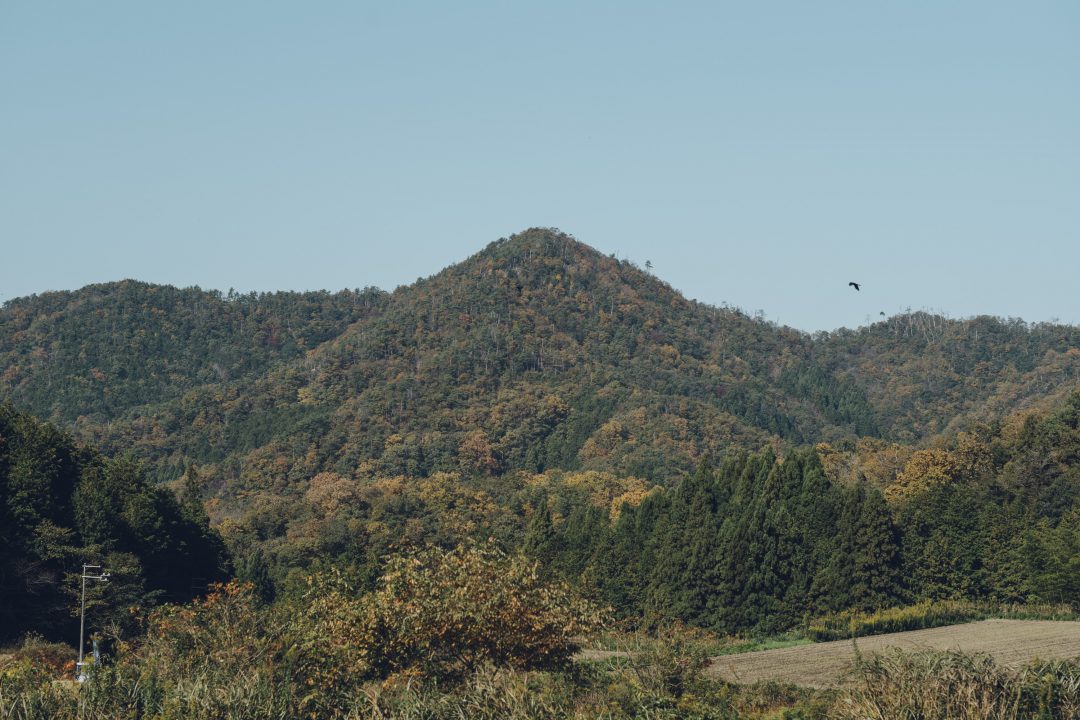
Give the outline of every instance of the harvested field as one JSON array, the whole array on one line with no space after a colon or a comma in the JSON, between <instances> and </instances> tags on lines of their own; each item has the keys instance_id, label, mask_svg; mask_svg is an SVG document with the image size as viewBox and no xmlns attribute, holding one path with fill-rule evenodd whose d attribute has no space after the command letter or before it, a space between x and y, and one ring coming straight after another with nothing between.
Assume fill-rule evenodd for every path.
<instances>
[{"instance_id":1,"label":"harvested field","mask_svg":"<svg viewBox=\"0 0 1080 720\"><path fill-rule=\"evenodd\" d=\"M988 653L1000 664L1013 667L1021 666L1036 658L1047 660L1080 657L1080 622L1056 621L987 620L978 622L930 629L857 638L858 650L865 656L887 648L957 650ZM735 682L777 681L811 687L827 687L839 685L852 664L855 654L851 639L718 657L713 659L708 669L710 674Z\"/></svg>"}]
</instances>

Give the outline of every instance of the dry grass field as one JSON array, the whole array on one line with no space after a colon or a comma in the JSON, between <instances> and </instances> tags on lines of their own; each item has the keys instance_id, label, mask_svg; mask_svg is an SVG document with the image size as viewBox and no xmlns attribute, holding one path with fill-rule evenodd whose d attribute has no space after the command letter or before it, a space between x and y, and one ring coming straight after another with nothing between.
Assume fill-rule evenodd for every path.
<instances>
[{"instance_id":1,"label":"dry grass field","mask_svg":"<svg viewBox=\"0 0 1080 720\"><path fill-rule=\"evenodd\" d=\"M1036 658L1047 660L1080 657L1080 622L1008 620L986 620L966 624L859 638L857 642L859 652L865 656L888 648L956 650L989 653L1002 665L1018 667ZM811 687L828 687L840 684L851 667L856 653L850 639L718 657L712 660L707 672L734 682L777 681Z\"/></svg>"}]
</instances>

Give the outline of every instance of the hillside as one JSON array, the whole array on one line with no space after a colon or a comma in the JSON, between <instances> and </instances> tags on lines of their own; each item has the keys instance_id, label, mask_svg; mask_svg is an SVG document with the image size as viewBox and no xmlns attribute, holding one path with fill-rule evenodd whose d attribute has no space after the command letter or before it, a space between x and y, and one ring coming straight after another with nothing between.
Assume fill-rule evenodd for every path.
<instances>
[{"instance_id":1,"label":"hillside","mask_svg":"<svg viewBox=\"0 0 1080 720\"><path fill-rule=\"evenodd\" d=\"M384 295L378 291L325 293L228 294L195 288L179 289L128 280L86 287L76 292L51 292L6 302L0 315L0 365L3 369L4 395L41 417L69 425L84 423L92 426L111 422L133 408L175 399L194 387L229 382L263 373L275 362L300 357L307 350L341 333L348 325L380 307Z\"/></svg>"},{"instance_id":2,"label":"hillside","mask_svg":"<svg viewBox=\"0 0 1080 720\"><path fill-rule=\"evenodd\" d=\"M1034 405L1052 405L1076 385L1080 340L1078 328L982 318L959 321L914 312L861 329L812 336L723 309L688 301L666 283L625 261L615 260L555 231L531 230L494 243L462 263L388 294L379 291L228 296L196 289L180 290L128 281L10 301L0 312L0 396L111 451L133 451L164 479L176 478L187 461L195 461L220 494L248 487L285 489L327 469L354 477L429 475L439 471L478 475L553 469L608 471L665 483L689 473L705 457L718 457L727 447L789 447L824 441L842 445L864 436L912 444Z\"/></svg>"},{"instance_id":3,"label":"hillside","mask_svg":"<svg viewBox=\"0 0 1080 720\"><path fill-rule=\"evenodd\" d=\"M944 431L954 432L976 422L988 422L1026 407L1055 404L1080 384L1080 327L1045 323L1028 325L1017 319L1005 320L984 316L963 320L951 320L922 312L896 316L857 331L843 331L815 337L815 358L830 375L846 378L864 391L873 411L873 420L886 438L902 442L919 442Z\"/></svg>"}]
</instances>

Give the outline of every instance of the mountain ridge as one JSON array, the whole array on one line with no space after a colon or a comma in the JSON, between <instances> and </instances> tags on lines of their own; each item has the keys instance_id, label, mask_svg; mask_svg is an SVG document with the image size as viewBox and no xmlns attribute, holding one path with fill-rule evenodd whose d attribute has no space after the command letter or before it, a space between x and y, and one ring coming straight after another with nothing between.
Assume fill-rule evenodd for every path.
<instances>
[{"instance_id":1,"label":"mountain ridge","mask_svg":"<svg viewBox=\"0 0 1080 720\"><path fill-rule=\"evenodd\" d=\"M1053 403L1075 386L1080 366L1080 330L1072 326L1019 324L990 318L950 320L924 313L903 314L861 329L811 335L688 299L659 278L553 230L535 228L501 240L427 278L387 293L379 290L235 295L125 281L10 301L0 311L0 396L113 452L133 452L169 480L194 461L221 493L249 486L287 488L327 469L347 474L424 476L436 471L486 474L554 468L610 471L666 484L733 446L754 449L874 437L914 444L1033 405Z\"/></svg>"}]
</instances>

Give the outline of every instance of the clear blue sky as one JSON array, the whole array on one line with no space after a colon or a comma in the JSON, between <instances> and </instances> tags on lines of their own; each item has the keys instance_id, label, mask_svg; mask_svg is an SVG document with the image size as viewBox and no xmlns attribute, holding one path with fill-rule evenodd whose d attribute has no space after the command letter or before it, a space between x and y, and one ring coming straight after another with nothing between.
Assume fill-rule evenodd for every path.
<instances>
[{"instance_id":1,"label":"clear blue sky","mask_svg":"<svg viewBox=\"0 0 1080 720\"><path fill-rule=\"evenodd\" d=\"M1080 1L769 2L633 3L534 2L6 2L0 3L0 299L122 278L226 290L394 288L464 258L497 238L531 226L556 226L601 250L644 264L691 298L732 304L807 331L852 326L907 307L941 310L955 317L984 313L1080 323Z\"/></svg>"}]
</instances>

